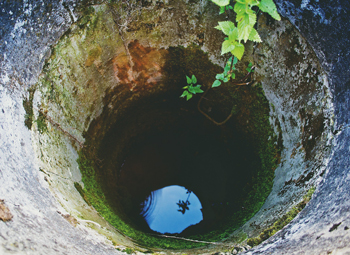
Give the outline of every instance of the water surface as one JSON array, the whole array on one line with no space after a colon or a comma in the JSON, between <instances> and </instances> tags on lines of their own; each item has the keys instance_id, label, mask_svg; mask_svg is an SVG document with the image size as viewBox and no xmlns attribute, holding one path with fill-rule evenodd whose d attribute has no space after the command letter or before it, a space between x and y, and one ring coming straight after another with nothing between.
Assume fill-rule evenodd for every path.
<instances>
[{"instance_id":1,"label":"water surface","mask_svg":"<svg viewBox=\"0 0 350 255\"><path fill-rule=\"evenodd\" d=\"M176 185L172 185L153 191L149 197L142 204L143 209L142 214L151 229L160 233L169 233L171 234L180 233L189 226L194 225L203 220L202 207L201 203L196 195L192 191L187 189L184 187Z\"/></svg>"}]
</instances>

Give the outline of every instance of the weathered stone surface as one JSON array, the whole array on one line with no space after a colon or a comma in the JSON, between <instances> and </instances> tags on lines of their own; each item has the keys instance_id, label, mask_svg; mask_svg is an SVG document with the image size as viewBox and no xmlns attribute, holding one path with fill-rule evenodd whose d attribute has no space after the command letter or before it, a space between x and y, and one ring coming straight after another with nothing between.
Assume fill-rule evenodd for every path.
<instances>
[{"instance_id":1,"label":"weathered stone surface","mask_svg":"<svg viewBox=\"0 0 350 255\"><path fill-rule=\"evenodd\" d=\"M14 217L12 221L0 223L0 253L47 254L115 254L120 252L114 249L109 241L84 226L82 219L75 229L56 211L61 211L66 215L65 208L69 209L75 202L77 207L85 207L84 202L74 189L73 182L81 180L75 161L76 155L69 139L61 140L66 147L62 154L69 154L70 158L61 167L71 171L46 173L46 180L63 184L55 186L62 189L53 196L37 165L31 139L39 141L24 125L25 112L22 106L22 101L27 89L37 81L45 60L50 56L50 48L79 16L79 3L75 1L34 1L8 1L0 3L2 29L1 33L0 106L0 191ZM273 237L247 253L252 254L279 253L296 254L318 254L332 252L341 254L349 251L350 236L349 227L350 195L349 178L349 149L347 144L350 139L348 124L349 117L350 78L348 19L349 5L348 1L335 1L324 3L305 1L277 1L279 11L299 29L313 48L327 74L335 106L334 116L329 116L327 99L323 104L310 104L308 109L302 111L297 107L299 103L317 102L311 97L301 98L304 94L291 96L296 103L291 106L286 102L278 102L277 95L266 93L270 101L279 107L277 112L271 114L272 118L280 120L283 131L283 141L287 144L284 158L296 158L294 164L301 163L298 174L285 172L290 161L286 161L280 176L285 175L279 185L290 180L294 186L311 172L317 173L310 185L319 181L317 177L321 175L323 179L310 203L293 222ZM188 18L186 10L180 24L192 21L173 30L176 20L170 15L163 14L172 12L160 6L158 19L147 20L148 16L143 17L142 30L135 24L128 24L129 32L124 40L130 40L136 35L141 38L146 38L149 34L161 40L154 40L152 46L140 40L142 47L166 47L170 45L186 45L194 40L213 56L218 55L220 47L214 43L216 34L209 34L203 38L204 31L193 23L196 19ZM321 154L313 152L314 142L308 140L312 127L321 127L324 115L330 120L334 117L336 125L328 124L327 129L333 126L334 145L329 144L331 151L327 153L328 145L320 145ZM86 67L96 68L98 72L100 51L97 47L91 54L87 54L84 63ZM318 155L317 159L325 170L316 165L309 167L304 159L304 152L292 151L302 147L309 150L308 158L312 158ZM67 193L72 192L72 199L61 205L56 201L64 201L66 197L59 197L63 191ZM287 202L287 207L301 199L301 192ZM184 9L190 1L177 1L177 10ZM144 78L157 77L157 70L151 73L143 73ZM325 132L316 133L323 142L329 138ZM263 88L272 94L275 90L266 83ZM169 21L163 27L158 24L163 17ZM54 143L46 148L52 151L59 149ZM214 27L215 20L203 24L208 27ZM330 160L322 159L328 153L332 154ZM101 229L105 232L111 232L105 224ZM298 146L294 143L297 139L305 141ZM222 59L212 58L215 63L222 63ZM37 147L37 155L46 152ZM65 130L71 125L60 123ZM306 166L310 168L307 172L300 171ZM265 218L262 211L257 217ZM206 10L198 8L201 15ZM154 1L153 6L162 5ZM80 134L67 129L74 135ZM288 117L284 124L281 119ZM324 84L324 80L315 83ZM162 33L161 28L169 33ZM281 190L279 186L275 194ZM318 92L323 89L320 85Z\"/></svg>"},{"instance_id":2,"label":"weathered stone surface","mask_svg":"<svg viewBox=\"0 0 350 255\"><path fill-rule=\"evenodd\" d=\"M334 1L330 2L318 1L281 1L277 0L278 10L284 16L289 18L305 37L312 46L322 65L327 72L332 91L335 110L335 126L333 132L335 143L332 148L332 154L322 180L311 201L292 223L264 243L250 251L246 254L281 254L281 252L288 254L346 254L350 252L350 233L348 232L350 204L349 167L349 151L348 144L350 139L348 126L349 116L349 88L350 77L349 52L345 46L349 44L350 36L347 28L350 22L348 18L350 7L348 1ZM331 231L333 226L342 223Z\"/></svg>"}]
</instances>

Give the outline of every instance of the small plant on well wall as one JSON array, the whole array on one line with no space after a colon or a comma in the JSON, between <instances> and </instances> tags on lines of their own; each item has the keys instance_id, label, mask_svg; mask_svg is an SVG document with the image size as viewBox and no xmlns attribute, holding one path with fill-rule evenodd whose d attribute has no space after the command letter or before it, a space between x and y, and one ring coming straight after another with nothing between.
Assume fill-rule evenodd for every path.
<instances>
[{"instance_id":1,"label":"small plant on well wall","mask_svg":"<svg viewBox=\"0 0 350 255\"><path fill-rule=\"evenodd\" d=\"M224 82L225 83L236 78L233 72L235 69L235 65L243 56L245 49L244 43L250 40L258 43L262 41L257 31L254 27L257 21L257 13L260 11L268 13L273 18L277 20L281 19L280 15L278 14L276 6L273 0L235 0L230 4L231 0L210 0L220 7L220 14L233 10L235 13L235 20L231 21L230 20L219 22L215 28L223 32L227 36L222 43L221 51L221 55L229 54L232 55L227 62L224 69L224 72L216 75L216 79L210 88L218 87ZM182 89L186 89L180 97L186 97L187 101L192 98L194 94L203 92L204 91L199 92L200 89L194 89L194 83L191 83L191 89L187 86ZM251 62L247 68L248 74L245 78L255 69ZM234 85L249 85L244 79ZM189 81L188 76L186 81Z\"/></svg>"},{"instance_id":2,"label":"small plant on well wall","mask_svg":"<svg viewBox=\"0 0 350 255\"><path fill-rule=\"evenodd\" d=\"M200 90L201 85L197 84L197 80L195 76L193 74L191 78L187 76L186 75L187 83L188 85L182 88L184 89L183 94L179 97L186 97L187 101L188 100L192 98L194 94L198 93L202 93L204 92L201 88Z\"/></svg>"}]
</instances>

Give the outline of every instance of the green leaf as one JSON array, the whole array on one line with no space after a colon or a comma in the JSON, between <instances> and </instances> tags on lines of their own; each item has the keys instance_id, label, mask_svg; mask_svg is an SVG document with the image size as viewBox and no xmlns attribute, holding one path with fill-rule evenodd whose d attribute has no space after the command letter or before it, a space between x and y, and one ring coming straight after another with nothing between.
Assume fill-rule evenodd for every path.
<instances>
[{"instance_id":1,"label":"green leaf","mask_svg":"<svg viewBox=\"0 0 350 255\"><path fill-rule=\"evenodd\" d=\"M184 91L183 91L182 95L179 97L184 97L188 95L190 93L186 90Z\"/></svg>"},{"instance_id":2,"label":"green leaf","mask_svg":"<svg viewBox=\"0 0 350 255\"><path fill-rule=\"evenodd\" d=\"M230 1L231 0L211 0L211 1L219 6L224 6L229 5Z\"/></svg>"},{"instance_id":3,"label":"green leaf","mask_svg":"<svg viewBox=\"0 0 350 255\"><path fill-rule=\"evenodd\" d=\"M196 94L195 88L191 85L188 87L188 91L193 94Z\"/></svg>"},{"instance_id":4,"label":"green leaf","mask_svg":"<svg viewBox=\"0 0 350 255\"><path fill-rule=\"evenodd\" d=\"M227 75L227 74L230 70L230 65L228 64L227 63L224 69L224 74Z\"/></svg>"},{"instance_id":5,"label":"green leaf","mask_svg":"<svg viewBox=\"0 0 350 255\"><path fill-rule=\"evenodd\" d=\"M221 81L217 80L216 79L212 85L212 88L217 87L221 85Z\"/></svg>"},{"instance_id":6,"label":"green leaf","mask_svg":"<svg viewBox=\"0 0 350 255\"><path fill-rule=\"evenodd\" d=\"M234 6L234 10L237 14L246 12L246 10L247 6L246 6L245 2L237 1L237 2Z\"/></svg>"},{"instance_id":7,"label":"green leaf","mask_svg":"<svg viewBox=\"0 0 350 255\"><path fill-rule=\"evenodd\" d=\"M190 93L189 92L186 96L187 101L193 97L194 96Z\"/></svg>"},{"instance_id":8,"label":"green leaf","mask_svg":"<svg viewBox=\"0 0 350 255\"><path fill-rule=\"evenodd\" d=\"M220 6L220 14L226 13L225 12L225 6Z\"/></svg>"},{"instance_id":9,"label":"green leaf","mask_svg":"<svg viewBox=\"0 0 350 255\"><path fill-rule=\"evenodd\" d=\"M234 66L238 61L237 57L234 57L233 64Z\"/></svg>"},{"instance_id":10,"label":"green leaf","mask_svg":"<svg viewBox=\"0 0 350 255\"><path fill-rule=\"evenodd\" d=\"M223 80L224 83L225 81L225 83L229 81L229 78L225 77Z\"/></svg>"},{"instance_id":11,"label":"green leaf","mask_svg":"<svg viewBox=\"0 0 350 255\"><path fill-rule=\"evenodd\" d=\"M192 77L192 83L195 84L197 83L197 80L195 76L193 74Z\"/></svg>"},{"instance_id":12,"label":"green leaf","mask_svg":"<svg viewBox=\"0 0 350 255\"><path fill-rule=\"evenodd\" d=\"M179 97L186 97L187 101L192 98L193 95L186 90L184 91L183 91L182 95Z\"/></svg>"},{"instance_id":13,"label":"green leaf","mask_svg":"<svg viewBox=\"0 0 350 255\"><path fill-rule=\"evenodd\" d=\"M222 55L228 52L230 52L234 50L235 46L230 40L225 40L222 44L222 49L221 53Z\"/></svg>"},{"instance_id":14,"label":"green leaf","mask_svg":"<svg viewBox=\"0 0 350 255\"><path fill-rule=\"evenodd\" d=\"M250 72L253 70L251 69L253 65L251 62L247 65L249 66L245 69L249 72Z\"/></svg>"},{"instance_id":15,"label":"green leaf","mask_svg":"<svg viewBox=\"0 0 350 255\"><path fill-rule=\"evenodd\" d=\"M217 80L223 80L225 77L224 73L220 73L222 74L217 74L216 77Z\"/></svg>"},{"instance_id":16,"label":"green leaf","mask_svg":"<svg viewBox=\"0 0 350 255\"><path fill-rule=\"evenodd\" d=\"M249 7L250 8L253 6L255 6L259 4L259 1L255 0L245 0L244 3L245 1L245 5L246 3Z\"/></svg>"},{"instance_id":17,"label":"green leaf","mask_svg":"<svg viewBox=\"0 0 350 255\"><path fill-rule=\"evenodd\" d=\"M250 34L249 33L249 37L248 39L255 42L262 42L262 41L257 31L253 28Z\"/></svg>"},{"instance_id":18,"label":"green leaf","mask_svg":"<svg viewBox=\"0 0 350 255\"><path fill-rule=\"evenodd\" d=\"M256 22L257 17L254 11L250 9L246 10L247 11L237 13L236 20L238 23L237 27L238 31L238 40L244 40L245 43L247 41L252 30ZM236 5L238 4L240 3L236 3Z\"/></svg>"},{"instance_id":19,"label":"green leaf","mask_svg":"<svg viewBox=\"0 0 350 255\"><path fill-rule=\"evenodd\" d=\"M230 5L225 8L233 10L233 7Z\"/></svg>"},{"instance_id":20,"label":"green leaf","mask_svg":"<svg viewBox=\"0 0 350 255\"><path fill-rule=\"evenodd\" d=\"M200 90L201 85L198 85L194 87L196 93L203 93L204 92L201 88Z\"/></svg>"},{"instance_id":21,"label":"green leaf","mask_svg":"<svg viewBox=\"0 0 350 255\"><path fill-rule=\"evenodd\" d=\"M226 35L230 35L236 28L235 24L233 22L229 21L221 21L223 22L218 22L219 25L215 27L216 29L220 30Z\"/></svg>"},{"instance_id":22,"label":"green leaf","mask_svg":"<svg viewBox=\"0 0 350 255\"><path fill-rule=\"evenodd\" d=\"M230 32L228 39L229 37L229 40L233 42L238 40L238 30L239 29L235 28Z\"/></svg>"},{"instance_id":23,"label":"green leaf","mask_svg":"<svg viewBox=\"0 0 350 255\"><path fill-rule=\"evenodd\" d=\"M221 25L218 25L213 28L220 30L221 31L222 31L221 27L219 26Z\"/></svg>"},{"instance_id":24,"label":"green leaf","mask_svg":"<svg viewBox=\"0 0 350 255\"><path fill-rule=\"evenodd\" d=\"M188 87L189 86L185 86L184 88L183 86L183 89L187 89Z\"/></svg>"},{"instance_id":25,"label":"green leaf","mask_svg":"<svg viewBox=\"0 0 350 255\"><path fill-rule=\"evenodd\" d=\"M237 59L241 60L242 57L244 53L244 45L240 43L238 43L235 47L233 51L230 52L233 54L236 58L237 56Z\"/></svg>"},{"instance_id":26,"label":"green leaf","mask_svg":"<svg viewBox=\"0 0 350 255\"><path fill-rule=\"evenodd\" d=\"M192 82L191 77L190 79L187 75L186 77L188 85L189 84L193 83Z\"/></svg>"},{"instance_id":27,"label":"green leaf","mask_svg":"<svg viewBox=\"0 0 350 255\"><path fill-rule=\"evenodd\" d=\"M275 3L274 4L273 0L261 0L260 4L257 6L259 7L261 11L266 12L272 17L277 20L281 20L281 18L277 11L277 9Z\"/></svg>"}]
</instances>

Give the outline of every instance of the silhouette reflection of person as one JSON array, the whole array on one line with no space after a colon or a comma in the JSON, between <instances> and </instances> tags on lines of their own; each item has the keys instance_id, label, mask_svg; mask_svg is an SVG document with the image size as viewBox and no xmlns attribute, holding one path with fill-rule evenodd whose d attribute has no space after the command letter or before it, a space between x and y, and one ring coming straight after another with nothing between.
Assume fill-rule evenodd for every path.
<instances>
[{"instance_id":1,"label":"silhouette reflection of person","mask_svg":"<svg viewBox=\"0 0 350 255\"><path fill-rule=\"evenodd\" d=\"M190 194L193 192L190 190L188 188L186 194L188 194L187 200L185 201L181 200L180 199L178 203L176 203L179 207L180 209L177 210L183 214L187 211L185 210L189 210L188 204L189 206L190 204L189 200Z\"/></svg>"},{"instance_id":2,"label":"silhouette reflection of person","mask_svg":"<svg viewBox=\"0 0 350 255\"><path fill-rule=\"evenodd\" d=\"M179 200L178 204L177 202L176 204L182 209L179 209L177 210L183 214L187 211L185 210L189 210L188 204L189 206L190 204L190 203L187 199L187 201Z\"/></svg>"}]
</instances>

